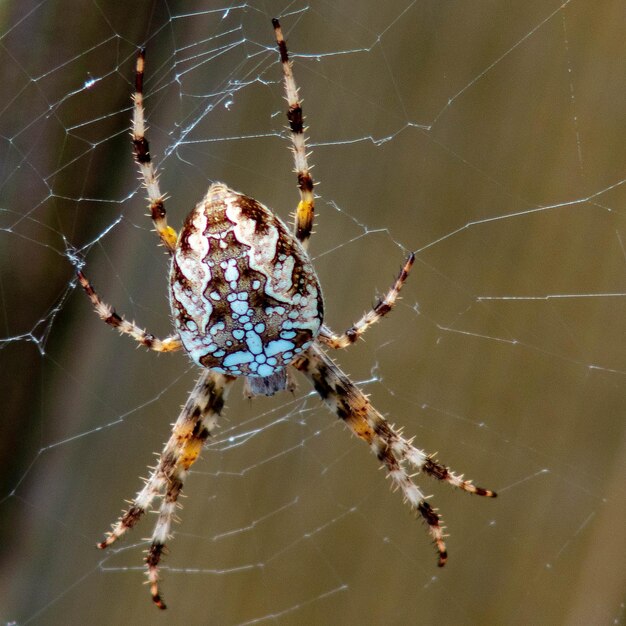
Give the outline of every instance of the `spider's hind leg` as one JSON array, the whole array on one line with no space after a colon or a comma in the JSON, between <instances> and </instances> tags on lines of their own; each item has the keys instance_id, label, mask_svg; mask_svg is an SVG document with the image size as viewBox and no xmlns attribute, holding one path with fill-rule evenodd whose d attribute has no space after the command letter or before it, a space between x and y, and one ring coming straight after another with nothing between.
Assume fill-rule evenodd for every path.
<instances>
[{"instance_id":1,"label":"spider's hind leg","mask_svg":"<svg viewBox=\"0 0 626 626\"><path fill-rule=\"evenodd\" d=\"M349 378L341 371L321 348L314 345L293 361L293 366L307 376L327 406L341 418L355 435L366 442L377 457L382 462L395 486L399 488L411 507L426 523L439 556L438 565L443 566L447 560L447 554L441 517L428 502L425 496L413 480L405 465L409 464L418 470L470 493L495 498L495 492L478 487L456 475L444 466L434 461L431 456L416 448L390 425Z\"/></svg>"},{"instance_id":2,"label":"spider's hind leg","mask_svg":"<svg viewBox=\"0 0 626 626\"><path fill-rule=\"evenodd\" d=\"M155 498L161 497L162 501L146 559L148 578L152 599L160 609L166 608L160 594L159 585L159 564L171 531L171 525L178 506L178 499L182 490L186 476L191 466L197 459L207 438L211 435L223 408L226 396L234 377L221 374L207 369L201 375L172 429L172 433L161 454L159 461L142 489L137 495L129 508L121 517L98 547L102 549L108 547L133 527L150 508Z\"/></svg>"}]
</instances>

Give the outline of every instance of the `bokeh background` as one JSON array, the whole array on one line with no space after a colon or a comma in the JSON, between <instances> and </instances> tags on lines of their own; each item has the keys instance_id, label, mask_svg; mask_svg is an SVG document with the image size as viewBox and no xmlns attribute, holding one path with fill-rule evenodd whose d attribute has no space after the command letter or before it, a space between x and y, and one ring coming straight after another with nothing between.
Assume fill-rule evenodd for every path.
<instances>
[{"instance_id":1,"label":"bokeh background","mask_svg":"<svg viewBox=\"0 0 626 626\"><path fill-rule=\"evenodd\" d=\"M20 624L327 624L605 624L625 622L624 524L626 324L625 106L626 10L620 1L398 2L168 2L112 3L47 0L3 3L0 9L0 361L1 372L0 620ZM488 502L419 478L448 523L450 562L440 571L424 530L392 491L369 451L326 411L302 378L297 394L246 402L235 388L220 429L188 480L180 523L165 562L163 591L170 608L163 615L151 606L142 571L143 552L155 518L151 515L125 541L104 554L94 546L146 475L197 375L184 355L149 354L102 324L74 282L69 250L76 250L103 298L156 334L169 333L165 255L156 243L132 160L128 135L133 64L138 45L148 46L147 102L152 152L159 167L171 223L177 226L213 180L221 180L271 206L287 220L298 199L284 128L284 102L269 18L281 15L307 114L319 197L317 224L311 250L327 299L327 322L338 331L350 325L391 282L410 249L418 260L397 309L350 350L335 355L385 415L419 445L480 484L498 490L501 498Z\"/></svg>"}]
</instances>

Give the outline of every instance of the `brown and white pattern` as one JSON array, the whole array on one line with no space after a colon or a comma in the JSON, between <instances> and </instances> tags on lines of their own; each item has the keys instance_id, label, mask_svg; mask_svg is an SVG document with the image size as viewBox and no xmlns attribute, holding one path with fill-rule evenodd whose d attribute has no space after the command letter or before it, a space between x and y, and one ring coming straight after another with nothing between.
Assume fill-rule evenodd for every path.
<instances>
[{"instance_id":1,"label":"brown and white pattern","mask_svg":"<svg viewBox=\"0 0 626 626\"><path fill-rule=\"evenodd\" d=\"M421 516L437 549L439 567L446 563L447 555L441 518L414 480L411 472L420 472L473 494L495 498L495 492L475 486L411 444L383 418L359 389L325 352L323 348L344 348L355 343L364 332L392 309L416 258L411 253L385 297L340 336L323 324L324 309L320 284L305 248L312 230L314 211L313 181L308 167L302 110L279 20L272 20L282 67L295 167L300 195L292 233L268 207L217 182L187 217L179 235L167 223L165 207L145 135L143 100L144 50L137 56L132 137L134 155L144 182L156 231L171 257L170 300L176 333L162 340L125 319L100 298L84 274L78 270L77 277L102 320L151 350L168 353L182 348L203 371L178 418L156 466L135 498L98 547L107 548L134 526L158 498L160 505L146 560L151 597L158 608L165 609L159 586L159 565L171 533L186 475L216 426L231 384L239 377L245 378L245 395L270 395L293 386L291 371L300 371L311 383L326 405L369 447L384 466L394 486L400 489L410 508Z\"/></svg>"},{"instance_id":2,"label":"brown and white pattern","mask_svg":"<svg viewBox=\"0 0 626 626\"><path fill-rule=\"evenodd\" d=\"M204 198L188 216L182 229L172 258L170 299L175 325L186 351L198 365L234 375L266 378L285 368L295 357L308 347L319 333L323 315L323 303L318 279L305 251L283 223L267 208L253 199L232 191L222 184L212 184Z\"/></svg>"}]
</instances>

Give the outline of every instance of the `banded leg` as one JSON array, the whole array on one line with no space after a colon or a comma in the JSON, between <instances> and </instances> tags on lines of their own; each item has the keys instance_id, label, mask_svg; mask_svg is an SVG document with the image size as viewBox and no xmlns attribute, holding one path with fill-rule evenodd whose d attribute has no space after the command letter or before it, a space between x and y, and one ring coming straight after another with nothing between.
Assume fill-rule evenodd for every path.
<instances>
[{"instance_id":1,"label":"banded leg","mask_svg":"<svg viewBox=\"0 0 626 626\"><path fill-rule=\"evenodd\" d=\"M98 295L89 281L79 269L77 275L79 282L89 297L93 305L96 312L103 321L119 331L122 334L130 335L135 341L151 350L158 352L171 352L179 350L182 346L180 338L176 335L170 335L164 339L160 339L142 329L133 323L128 321L116 313L113 307L103 302Z\"/></svg>"},{"instance_id":2,"label":"banded leg","mask_svg":"<svg viewBox=\"0 0 626 626\"><path fill-rule=\"evenodd\" d=\"M364 334L366 330L384 316L391 311L415 261L415 254L411 253L401 270L393 285L384 298L378 301L371 311L368 312L350 328L341 335L335 335L328 327L324 325L321 330L319 337L320 342L331 348L338 349L347 347L355 342Z\"/></svg>"},{"instance_id":3,"label":"banded leg","mask_svg":"<svg viewBox=\"0 0 626 626\"><path fill-rule=\"evenodd\" d=\"M442 566L448 561L441 518L412 480L411 476L403 464L407 463L417 470L448 483L469 493L495 498L495 492L478 487L456 475L445 466L437 462L430 456L415 447L394 430L363 394L320 348L314 345L294 361L293 365L310 379L316 390L330 409L342 419L354 434L366 442L384 465L394 485L400 488L406 500L414 511L420 514L427 524L439 556L437 565Z\"/></svg>"},{"instance_id":4,"label":"banded leg","mask_svg":"<svg viewBox=\"0 0 626 626\"><path fill-rule=\"evenodd\" d=\"M287 116L290 128L295 170L297 176L300 199L294 220L294 234L306 249L312 231L314 219L314 183L310 173L306 144L304 121L301 104L292 70L292 66L280 24L276 18L272 21L283 70L285 94L288 105Z\"/></svg>"},{"instance_id":5,"label":"banded leg","mask_svg":"<svg viewBox=\"0 0 626 626\"><path fill-rule=\"evenodd\" d=\"M97 545L101 549L107 548L134 526L144 514L150 509L155 498L161 497L162 501L146 559L148 577L152 599L159 608L166 609L159 590L159 563L167 541L178 504L178 498L182 490L185 478L190 467L197 459L207 438L211 435L223 408L229 387L235 378L208 370L204 370L172 429L172 433L162 452L158 463L129 508L114 525L103 541Z\"/></svg>"},{"instance_id":6,"label":"banded leg","mask_svg":"<svg viewBox=\"0 0 626 626\"><path fill-rule=\"evenodd\" d=\"M148 141L145 136L145 121L143 101L143 81L145 61L145 50L142 49L138 55L136 63L135 86L135 92L132 98L134 103L132 130L132 138L134 158L139 167L147 193L150 206L151 217L159 237L170 254L174 251L178 237L176 231L168 225L164 203L164 196L160 190L158 179L150 154Z\"/></svg>"}]
</instances>

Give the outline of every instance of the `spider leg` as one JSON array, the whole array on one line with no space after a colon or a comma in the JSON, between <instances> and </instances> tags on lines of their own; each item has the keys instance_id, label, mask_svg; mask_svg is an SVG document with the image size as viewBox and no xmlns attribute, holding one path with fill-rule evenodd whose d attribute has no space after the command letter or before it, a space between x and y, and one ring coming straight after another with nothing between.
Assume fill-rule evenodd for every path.
<instances>
[{"instance_id":1,"label":"spider leg","mask_svg":"<svg viewBox=\"0 0 626 626\"><path fill-rule=\"evenodd\" d=\"M152 599L159 608L166 609L159 590L159 565L178 505L177 501L182 489L188 470L197 459L206 440L216 426L217 420L222 411L227 393L231 384L236 378L218 373L211 370L204 370L201 375L173 427L171 435L163 450L157 465L129 508L115 524L104 540L97 546L102 549L108 547L133 527L150 507L155 498L161 497L162 501L146 559L148 577Z\"/></svg>"},{"instance_id":2,"label":"spider leg","mask_svg":"<svg viewBox=\"0 0 626 626\"><path fill-rule=\"evenodd\" d=\"M448 561L441 517L427 501L421 490L416 486L404 465L405 461L418 470L470 493L494 498L497 493L476 486L451 472L448 468L434 461L432 457L415 447L398 433L391 426L371 404L367 398L318 346L314 345L293 362L294 366L308 377L327 406L341 418L355 435L365 441L383 464L395 486L401 489L405 499L413 510L421 515L428 526L429 532L439 554L438 565L442 566Z\"/></svg>"},{"instance_id":3,"label":"spider leg","mask_svg":"<svg viewBox=\"0 0 626 626\"><path fill-rule=\"evenodd\" d=\"M151 350L158 352L170 352L179 350L182 346L180 338L176 335L170 335L164 339L160 339L117 314L114 308L102 301L85 275L79 270L77 273L78 280L90 299L96 312L103 321L115 328L122 334L130 335L135 341Z\"/></svg>"},{"instance_id":4,"label":"spider leg","mask_svg":"<svg viewBox=\"0 0 626 626\"><path fill-rule=\"evenodd\" d=\"M383 299L378 301L374 307L368 312L350 328L341 335L335 335L327 326L323 326L319 335L319 340L325 345L331 348L338 349L347 347L357 341L365 332L368 328L388 313L390 312L394 305L414 263L415 257L414 253L411 252L394 283Z\"/></svg>"},{"instance_id":5,"label":"spider leg","mask_svg":"<svg viewBox=\"0 0 626 626\"><path fill-rule=\"evenodd\" d=\"M150 154L148 141L145 136L146 129L143 102L143 82L145 59L145 50L141 49L136 60L135 91L132 98L134 103L132 127L132 138L134 158L139 167L147 193L150 204L150 213L157 233L170 254L174 251L178 236L175 230L167 224L166 211L164 205L164 196L160 190L158 179Z\"/></svg>"},{"instance_id":6,"label":"spider leg","mask_svg":"<svg viewBox=\"0 0 626 626\"><path fill-rule=\"evenodd\" d=\"M295 82L292 69L292 64L289 58L286 43L283 37L282 30L278 19L273 19L272 21L283 70L285 94L288 105L287 116L290 128L294 161L294 169L297 175L300 199L294 220L294 235L306 249L312 231L314 219L314 184L308 163L304 121L301 104L298 95L298 89Z\"/></svg>"}]
</instances>

